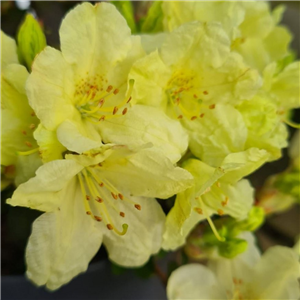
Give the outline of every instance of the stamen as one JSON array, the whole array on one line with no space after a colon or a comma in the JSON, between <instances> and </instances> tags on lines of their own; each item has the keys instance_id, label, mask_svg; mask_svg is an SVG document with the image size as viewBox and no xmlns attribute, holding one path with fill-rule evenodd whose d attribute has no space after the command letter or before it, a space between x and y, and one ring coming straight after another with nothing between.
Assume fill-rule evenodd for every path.
<instances>
[{"instance_id":1,"label":"stamen","mask_svg":"<svg viewBox=\"0 0 300 300\"><path fill-rule=\"evenodd\" d=\"M125 217L125 213L124 212L120 212L120 216L123 217Z\"/></svg>"},{"instance_id":2,"label":"stamen","mask_svg":"<svg viewBox=\"0 0 300 300\"><path fill-rule=\"evenodd\" d=\"M221 202L221 203L223 207L227 205L229 200L229 198L227 197L225 197L225 200Z\"/></svg>"},{"instance_id":3,"label":"stamen","mask_svg":"<svg viewBox=\"0 0 300 300\"><path fill-rule=\"evenodd\" d=\"M205 95L208 95L208 91L203 91L204 96Z\"/></svg>"},{"instance_id":4,"label":"stamen","mask_svg":"<svg viewBox=\"0 0 300 300\"><path fill-rule=\"evenodd\" d=\"M30 147L31 149L32 145L29 141L25 141L26 146Z\"/></svg>"},{"instance_id":5,"label":"stamen","mask_svg":"<svg viewBox=\"0 0 300 300\"><path fill-rule=\"evenodd\" d=\"M32 131L36 126L36 125L32 123L32 124L29 125L29 127Z\"/></svg>"},{"instance_id":6,"label":"stamen","mask_svg":"<svg viewBox=\"0 0 300 300\"><path fill-rule=\"evenodd\" d=\"M207 215L205 211L203 202L200 196L199 200L200 204L201 205L203 214L207 220L212 230L216 237L219 241L224 242L226 239L225 238L220 236L213 222L210 217L210 216Z\"/></svg>"},{"instance_id":7,"label":"stamen","mask_svg":"<svg viewBox=\"0 0 300 300\"><path fill-rule=\"evenodd\" d=\"M39 151L39 147L36 148L28 151L18 151L17 154L18 155L26 156L34 153Z\"/></svg>"},{"instance_id":8,"label":"stamen","mask_svg":"<svg viewBox=\"0 0 300 300\"><path fill-rule=\"evenodd\" d=\"M80 172L77 176L79 180L80 185L82 194L82 195L84 198L86 194L87 195L84 185L82 177L82 175ZM87 202L85 197L84 199L83 197L83 202L85 209L87 215L91 215L90 207L88 201Z\"/></svg>"},{"instance_id":9,"label":"stamen","mask_svg":"<svg viewBox=\"0 0 300 300\"><path fill-rule=\"evenodd\" d=\"M134 206L137 210L141 210L141 205L137 204L134 205Z\"/></svg>"},{"instance_id":10,"label":"stamen","mask_svg":"<svg viewBox=\"0 0 300 300\"><path fill-rule=\"evenodd\" d=\"M120 231L112 225L113 223L111 219L110 215L107 209L104 201L102 201L101 208L102 209L107 221L107 229L112 230L119 235L123 235L126 234L128 228L128 224L122 224L122 231ZM83 175L86 181L90 191L95 198L97 202L101 201L103 199L97 195L98 192L92 180L88 175L86 170L83 170ZM87 168L88 172L92 175L94 180L99 184L99 178L91 168ZM118 199L118 193L114 194L112 191L111 194L115 196L114 199ZM112 203L110 203L111 207L117 211L118 211ZM105 186L108 186L107 182Z\"/></svg>"},{"instance_id":11,"label":"stamen","mask_svg":"<svg viewBox=\"0 0 300 300\"><path fill-rule=\"evenodd\" d=\"M224 215L224 211L220 209L217 210L217 211L220 216Z\"/></svg>"},{"instance_id":12,"label":"stamen","mask_svg":"<svg viewBox=\"0 0 300 300\"><path fill-rule=\"evenodd\" d=\"M122 194L120 192L118 195L121 200L125 199L124 198Z\"/></svg>"},{"instance_id":13,"label":"stamen","mask_svg":"<svg viewBox=\"0 0 300 300\"><path fill-rule=\"evenodd\" d=\"M27 133L24 129L22 132L23 135L27 135Z\"/></svg>"},{"instance_id":14,"label":"stamen","mask_svg":"<svg viewBox=\"0 0 300 300\"><path fill-rule=\"evenodd\" d=\"M113 115L115 115L118 111L118 107L116 105L113 110Z\"/></svg>"},{"instance_id":15,"label":"stamen","mask_svg":"<svg viewBox=\"0 0 300 300\"><path fill-rule=\"evenodd\" d=\"M194 209L197 213L202 215L203 214L203 210L201 208L197 207L194 208Z\"/></svg>"},{"instance_id":16,"label":"stamen","mask_svg":"<svg viewBox=\"0 0 300 300\"><path fill-rule=\"evenodd\" d=\"M196 117L198 116L192 116L191 119L192 121L198 118Z\"/></svg>"},{"instance_id":17,"label":"stamen","mask_svg":"<svg viewBox=\"0 0 300 300\"><path fill-rule=\"evenodd\" d=\"M106 92L109 92L107 93L111 92L112 88L113 90L113 86L109 85L106 90Z\"/></svg>"},{"instance_id":18,"label":"stamen","mask_svg":"<svg viewBox=\"0 0 300 300\"><path fill-rule=\"evenodd\" d=\"M102 218L98 216L94 216L95 220L99 222L103 221L102 220Z\"/></svg>"},{"instance_id":19,"label":"stamen","mask_svg":"<svg viewBox=\"0 0 300 300\"><path fill-rule=\"evenodd\" d=\"M122 112L122 115L125 115L127 112L127 108L124 108Z\"/></svg>"},{"instance_id":20,"label":"stamen","mask_svg":"<svg viewBox=\"0 0 300 300\"><path fill-rule=\"evenodd\" d=\"M205 114L203 112L201 115L200 113L200 118L203 118Z\"/></svg>"},{"instance_id":21,"label":"stamen","mask_svg":"<svg viewBox=\"0 0 300 300\"><path fill-rule=\"evenodd\" d=\"M300 129L300 124L298 124L290 120L285 120L287 119L283 120L283 122L287 124L289 126L296 129Z\"/></svg>"},{"instance_id":22,"label":"stamen","mask_svg":"<svg viewBox=\"0 0 300 300\"><path fill-rule=\"evenodd\" d=\"M112 192L111 193L112 197L116 200L118 199L118 195L117 195Z\"/></svg>"},{"instance_id":23,"label":"stamen","mask_svg":"<svg viewBox=\"0 0 300 300\"><path fill-rule=\"evenodd\" d=\"M215 108L215 104L211 104L213 105L209 105L209 109L214 109Z\"/></svg>"},{"instance_id":24,"label":"stamen","mask_svg":"<svg viewBox=\"0 0 300 300\"><path fill-rule=\"evenodd\" d=\"M98 198L97 196L95 200L100 203L104 202L103 201L103 199L102 198L98 196Z\"/></svg>"}]
</instances>

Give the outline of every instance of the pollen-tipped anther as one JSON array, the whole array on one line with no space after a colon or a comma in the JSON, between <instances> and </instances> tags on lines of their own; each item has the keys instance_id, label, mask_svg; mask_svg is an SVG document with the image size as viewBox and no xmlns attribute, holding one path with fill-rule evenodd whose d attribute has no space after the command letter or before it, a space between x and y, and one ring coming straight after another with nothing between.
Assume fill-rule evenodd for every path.
<instances>
[{"instance_id":1,"label":"pollen-tipped anther","mask_svg":"<svg viewBox=\"0 0 300 300\"><path fill-rule=\"evenodd\" d=\"M134 205L134 206L137 210L141 210L141 205L137 204Z\"/></svg>"}]
</instances>

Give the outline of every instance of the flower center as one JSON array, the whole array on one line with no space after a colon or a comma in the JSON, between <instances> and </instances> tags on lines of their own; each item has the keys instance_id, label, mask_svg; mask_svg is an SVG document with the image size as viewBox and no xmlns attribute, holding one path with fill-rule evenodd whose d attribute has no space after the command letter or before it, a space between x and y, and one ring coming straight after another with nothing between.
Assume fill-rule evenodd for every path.
<instances>
[{"instance_id":1,"label":"flower center","mask_svg":"<svg viewBox=\"0 0 300 300\"><path fill-rule=\"evenodd\" d=\"M122 224L122 230L120 230L114 224L112 215L117 216L121 218L125 218L125 212L119 210L117 206L117 201L123 201L129 203L133 206L138 210L141 210L141 205L133 201L118 191L118 189L111 183L104 178L99 178L102 176L97 171L101 168L101 164L96 165L85 168L82 172L77 175L80 185L82 193L84 206L86 211L87 215L92 217L95 220L99 222L104 222L108 230L113 230L116 234L121 235L126 234L128 227L127 223Z\"/></svg>"},{"instance_id":2,"label":"flower center","mask_svg":"<svg viewBox=\"0 0 300 300\"><path fill-rule=\"evenodd\" d=\"M208 108L213 109L216 105L211 105L209 106L203 103L206 96L210 93L206 90L200 87L200 85L197 81L197 76L191 71L176 71L171 78L167 84L166 93L168 97L169 103L175 115L179 119L185 118L193 121L199 118L203 118L204 116L203 108Z\"/></svg>"},{"instance_id":3,"label":"flower center","mask_svg":"<svg viewBox=\"0 0 300 300\"><path fill-rule=\"evenodd\" d=\"M241 292L241 290L243 283L243 281L242 280L237 278L233 278L234 287L232 292L228 291L227 292L230 298L228 299L235 300L244 300L249 299L244 297L243 296Z\"/></svg>"},{"instance_id":4,"label":"flower center","mask_svg":"<svg viewBox=\"0 0 300 300\"><path fill-rule=\"evenodd\" d=\"M95 75L94 77L89 77L85 80L81 79L80 83L76 85L75 100L76 98L76 106L82 117L95 124L101 121L116 117L119 117L126 114L130 106L129 102L131 101L132 84L130 81L128 90L123 100L120 96L120 90L124 91L126 82L120 85L121 86L116 87L108 83L107 79L100 75Z\"/></svg>"}]
</instances>

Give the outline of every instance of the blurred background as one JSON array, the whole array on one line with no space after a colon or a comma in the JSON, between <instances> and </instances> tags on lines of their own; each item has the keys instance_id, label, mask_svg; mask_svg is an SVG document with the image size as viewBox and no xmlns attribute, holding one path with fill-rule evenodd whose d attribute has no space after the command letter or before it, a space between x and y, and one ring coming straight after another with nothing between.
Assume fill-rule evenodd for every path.
<instances>
[{"instance_id":1,"label":"blurred background","mask_svg":"<svg viewBox=\"0 0 300 300\"><path fill-rule=\"evenodd\" d=\"M3 299L84 299L87 290L97 298L101 290L103 299L119 299L120 293L123 294L121 299L165 299L164 287L157 278L149 277L147 268L141 270L139 276L132 272L117 269L108 263L106 250L102 247L92 262L88 274L80 276L65 287L53 294L48 294L42 290L37 291L33 286L24 279L23 275L25 271L24 252L31 229L31 223L41 214L36 211L18 207L9 207L4 201L11 196L14 188L9 188L1 193L1 232L2 252L1 257L2 291ZM43 27L47 40L47 44L59 49L59 37L58 33L61 21L68 11L81 2L77 1L1 1L1 29L8 35L15 38L19 27L28 10L36 16ZM300 233L300 212L299 205L295 205L283 213L271 215L257 233L259 245L264 250L271 246L276 244L292 247ZM299 40L300 22L300 1L272 1L270 6L274 7L283 3L287 8L282 23L286 25L294 35L292 46L299 60L300 44ZM281 172L286 169L289 164L289 159L286 148L282 158L278 161L267 164L249 177L254 187L260 189L268 176ZM136 20L144 16L151 3L151 1L133 1ZM294 114L293 119L296 123L300 123L300 114L298 109ZM118 292L107 289L116 284ZM295 131L290 127L290 139ZM104 260L105 264L98 264ZM140 278L147 277L147 281ZM97 279L94 278L97 272ZM115 273L122 273L120 276Z\"/></svg>"}]
</instances>

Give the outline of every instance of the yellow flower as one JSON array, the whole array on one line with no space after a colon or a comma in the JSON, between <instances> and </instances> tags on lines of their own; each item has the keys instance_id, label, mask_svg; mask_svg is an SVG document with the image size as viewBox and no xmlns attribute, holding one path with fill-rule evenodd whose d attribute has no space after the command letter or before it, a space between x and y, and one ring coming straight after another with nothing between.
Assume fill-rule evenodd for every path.
<instances>
[{"instance_id":1,"label":"yellow flower","mask_svg":"<svg viewBox=\"0 0 300 300\"><path fill-rule=\"evenodd\" d=\"M38 149L33 133L39 122L28 102L25 91L25 83L28 77L28 73L25 67L20 65L18 61L15 41L6 35L1 30L1 48L2 52L1 59L1 96L2 100L1 109L1 115L2 119L1 124L1 165L3 188L13 180L17 185L24 182L34 175L35 170L40 166L41 162L38 153Z\"/></svg>"},{"instance_id":2,"label":"yellow flower","mask_svg":"<svg viewBox=\"0 0 300 300\"><path fill-rule=\"evenodd\" d=\"M103 241L108 251L110 259L122 266L139 266L145 263L153 253L157 253L161 246L165 217L160 206L153 197L166 198L191 186L192 180L191 175L186 171L173 165L160 151L152 148L137 149L133 151L123 146L103 146L98 149L94 149L81 155L73 154L67 154L64 160L56 160L45 164L36 171L36 176L18 187L11 199L7 200L9 204L28 207L46 212L34 222L33 231L28 244L26 256L28 268L27 276L38 285L46 284L47 288L53 290L68 282L79 273L85 271L89 262L98 250Z\"/></svg>"},{"instance_id":3,"label":"yellow flower","mask_svg":"<svg viewBox=\"0 0 300 300\"><path fill-rule=\"evenodd\" d=\"M299 255L292 249L287 247L277 246L269 248L262 256L255 245L255 241L252 235L243 233L249 242L249 247L247 251L233 259L222 259L209 261L207 266L196 264L191 264L183 266L174 271L170 276L167 288L168 299L172 300L187 299L288 299L298 299L300 295L299 286Z\"/></svg>"},{"instance_id":4,"label":"yellow flower","mask_svg":"<svg viewBox=\"0 0 300 300\"><path fill-rule=\"evenodd\" d=\"M274 61L280 60L289 54L289 47L292 37L289 31L284 26L276 25L280 22L285 8L279 6L271 12L269 3L261 1L186 1L179 2L171 1L167 1L162 4L164 30L171 31L185 23L197 20L203 22L210 22L215 21L220 23L230 38L231 49L241 54L248 65L262 72L267 65Z\"/></svg>"},{"instance_id":5,"label":"yellow flower","mask_svg":"<svg viewBox=\"0 0 300 300\"><path fill-rule=\"evenodd\" d=\"M187 236L194 226L199 222L207 219L218 240L223 240L218 233L210 217L215 214L223 216L227 214L239 220L246 219L253 203L253 189L247 180L240 180L261 166L266 160L269 155L265 150L260 150L256 148L251 148L246 151L228 154L216 169L196 159L190 159L185 162L183 167L193 175L194 179L194 185L190 188L177 195L174 206L167 216L166 224L164 233L163 248L167 250L173 250L183 245Z\"/></svg>"}]
</instances>

